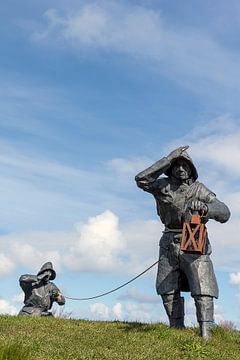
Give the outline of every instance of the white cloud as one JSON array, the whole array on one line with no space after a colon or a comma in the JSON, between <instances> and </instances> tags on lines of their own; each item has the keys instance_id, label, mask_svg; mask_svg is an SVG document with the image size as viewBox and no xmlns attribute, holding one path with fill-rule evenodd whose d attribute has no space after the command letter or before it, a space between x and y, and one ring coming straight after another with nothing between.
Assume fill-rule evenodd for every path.
<instances>
[{"instance_id":1,"label":"white cloud","mask_svg":"<svg viewBox=\"0 0 240 360\"><path fill-rule=\"evenodd\" d=\"M13 297L12 302L18 304L23 304L24 300L24 293L22 292L18 294L17 294Z\"/></svg>"},{"instance_id":2,"label":"white cloud","mask_svg":"<svg viewBox=\"0 0 240 360\"><path fill-rule=\"evenodd\" d=\"M134 179L134 177L139 171L139 169L144 169L151 161L151 159L147 158L134 158L128 159L117 158L110 160L107 162L107 166L117 174L131 176L131 179Z\"/></svg>"},{"instance_id":3,"label":"white cloud","mask_svg":"<svg viewBox=\"0 0 240 360\"><path fill-rule=\"evenodd\" d=\"M230 284L235 285L240 285L240 272L236 272L238 273L231 273L230 276Z\"/></svg>"},{"instance_id":4,"label":"white cloud","mask_svg":"<svg viewBox=\"0 0 240 360\"><path fill-rule=\"evenodd\" d=\"M100 170L96 169L86 170L71 166L64 165L57 161L38 155L32 153L32 149L28 151L19 148L18 145L7 142L0 139L0 170L1 174L0 183L0 194L2 202L2 206L0 210L0 214L5 231L9 229L19 232L28 229L34 230L57 229L63 229L82 219L92 216L93 212L99 213L108 208L119 212L130 213L131 197L122 196L116 192L117 185L121 190L121 184L116 184L113 180L113 174L108 165L103 164ZM134 182L133 178L124 188L129 190ZM125 181L122 185L126 185Z\"/></svg>"},{"instance_id":5,"label":"white cloud","mask_svg":"<svg viewBox=\"0 0 240 360\"><path fill-rule=\"evenodd\" d=\"M160 297L158 297L158 302L150 304L145 302L136 301L130 297L127 301L117 303L112 306L108 306L102 303L97 303L90 305L90 314L89 316L91 319L112 321L116 320L133 322L135 321L145 323L156 323L160 322L168 324L169 322L164 308ZM185 315L184 320L185 326L198 326L196 314L196 309L194 299L190 296L185 296ZM215 303L214 304L214 319L216 323L218 323L225 320L224 310L221 305Z\"/></svg>"},{"instance_id":6,"label":"white cloud","mask_svg":"<svg viewBox=\"0 0 240 360\"><path fill-rule=\"evenodd\" d=\"M33 269L39 270L39 266L48 261L52 261L56 270L60 269L60 255L58 251L57 250L53 251L48 250L46 251L42 251L32 245L26 243L19 246L19 243L15 242L16 243L13 243L11 247L12 255L15 260L19 265L23 265L29 267Z\"/></svg>"},{"instance_id":7,"label":"white cloud","mask_svg":"<svg viewBox=\"0 0 240 360\"><path fill-rule=\"evenodd\" d=\"M152 312L153 308L149 305L147 304L139 303L127 302L124 307L125 309L126 317L127 321L136 321L146 323L151 322L155 322L156 320L156 316L157 312L155 307L154 312L154 319L153 316Z\"/></svg>"},{"instance_id":8,"label":"white cloud","mask_svg":"<svg viewBox=\"0 0 240 360\"><path fill-rule=\"evenodd\" d=\"M240 128L236 121L226 115L213 120L210 124L205 124L204 132L201 134L202 129L197 127L188 137L190 147L190 151L194 156L194 160L201 162L205 167L208 165L214 168L218 175L221 174L220 180L224 176L228 176L228 183L229 183L240 178L240 167L238 166L240 155Z\"/></svg>"},{"instance_id":9,"label":"white cloud","mask_svg":"<svg viewBox=\"0 0 240 360\"><path fill-rule=\"evenodd\" d=\"M146 7L107 1L97 2L92 1L87 4L83 4L78 10L62 14L56 9L49 9L45 14L45 22L42 29L36 30L32 37L36 41L46 41L51 39L54 44L58 41L72 45L82 50L92 48L98 48L108 51L113 51L128 55L146 63L163 74L168 76L197 92L207 91L206 84L211 83L219 85L225 90L229 88L238 92L238 80L240 73L240 69L237 59L237 54L231 53L229 49L225 49L222 45L208 35L193 28L189 28L173 24L169 24L160 11Z\"/></svg>"},{"instance_id":10,"label":"white cloud","mask_svg":"<svg viewBox=\"0 0 240 360\"><path fill-rule=\"evenodd\" d=\"M158 322L166 317L164 315L159 313L160 304L153 306L148 304L144 304L132 302L129 301L123 304L119 302L115 304L111 307L106 305L102 303L97 303L90 305L90 317L96 320L104 320L113 321L115 320L124 321L149 323Z\"/></svg>"},{"instance_id":11,"label":"white cloud","mask_svg":"<svg viewBox=\"0 0 240 360\"><path fill-rule=\"evenodd\" d=\"M119 298L117 299L124 301L133 301L137 303L150 304L160 303L159 302L159 296L151 296L145 293L139 291L137 288L133 287L129 289L128 289L126 293L126 294L119 296Z\"/></svg>"},{"instance_id":12,"label":"white cloud","mask_svg":"<svg viewBox=\"0 0 240 360\"><path fill-rule=\"evenodd\" d=\"M103 320L110 320L110 311L109 307L101 303L90 304L90 310L94 317L96 317L96 319Z\"/></svg>"},{"instance_id":13,"label":"white cloud","mask_svg":"<svg viewBox=\"0 0 240 360\"><path fill-rule=\"evenodd\" d=\"M15 266L13 260L12 262L11 258L2 253L0 253L0 276L4 276L10 273L11 273Z\"/></svg>"},{"instance_id":14,"label":"white cloud","mask_svg":"<svg viewBox=\"0 0 240 360\"><path fill-rule=\"evenodd\" d=\"M77 233L71 232L63 232L60 231L56 232L34 232L12 233L0 236L0 247L4 247L7 242L8 246L8 259L17 266L24 266L25 269L31 269L31 271L37 272L42 264L47 261L52 261L56 270L61 272L62 268L62 255L68 250L69 244L74 242L77 238Z\"/></svg>"},{"instance_id":15,"label":"white cloud","mask_svg":"<svg viewBox=\"0 0 240 360\"><path fill-rule=\"evenodd\" d=\"M28 264L32 269L51 258L58 269L66 268L75 271L101 271L132 274L136 275L158 259L158 244L163 226L158 220L134 220L123 223L113 211L108 210L90 218L87 221L78 225L70 232L36 232L4 235L0 236L0 244L9 243L9 253L2 270L10 271L12 263L24 265ZM233 272L239 271L240 261L238 256L239 250L239 242L236 234L240 233L240 195L238 181L240 176L238 168L239 146L238 138L240 131L239 125L227 117L216 120L209 124L209 132L203 128L201 133L197 130L169 147L185 143L191 144L189 150L199 170L199 179L203 181L206 186L217 193L217 197L228 205L232 213L230 220L225 225L210 220L207 225L213 249L212 257L216 267ZM155 206L154 199L148 194L138 192L139 211L144 213L146 207L154 210ZM124 165L116 168L123 173L133 173L135 164L131 164L131 159L126 161L126 168L124 160L119 163ZM156 267L149 274L156 274ZM139 166L143 165L140 158ZM220 156L221 150L225 155Z\"/></svg>"},{"instance_id":16,"label":"white cloud","mask_svg":"<svg viewBox=\"0 0 240 360\"><path fill-rule=\"evenodd\" d=\"M110 47L118 51L129 52L133 54L145 52L147 49L151 49L151 53L156 50L161 38L160 29L160 18L159 14L151 10L136 6L125 7L124 5L104 2L97 4L93 2L88 4L84 4L79 10L64 16L59 13L56 9L50 9L44 13L47 25L43 31L35 32L32 37L36 40L42 40L53 35L53 33L57 34L57 38L61 37L70 43L88 46L99 46L105 48ZM142 26L143 22L145 26L143 31ZM148 48L144 50L144 44Z\"/></svg>"},{"instance_id":17,"label":"white cloud","mask_svg":"<svg viewBox=\"0 0 240 360\"><path fill-rule=\"evenodd\" d=\"M124 247L124 240L118 226L118 218L110 211L105 211L105 212L89 219L87 223L77 227L79 234L79 239L75 245L70 248L69 255L66 255L65 262L69 268L86 271L91 270L103 270L108 271L111 269L116 269L121 262L117 256Z\"/></svg>"},{"instance_id":18,"label":"white cloud","mask_svg":"<svg viewBox=\"0 0 240 360\"><path fill-rule=\"evenodd\" d=\"M116 303L113 307L113 313L116 317L116 321L117 320L121 321L123 318L123 312L121 303Z\"/></svg>"},{"instance_id":19,"label":"white cloud","mask_svg":"<svg viewBox=\"0 0 240 360\"><path fill-rule=\"evenodd\" d=\"M15 264L15 266L23 266L32 271L37 272L42 264L46 261L52 261L55 269L60 272L65 268L74 271L86 272L87 271L99 271L131 274L136 275L156 261L158 257L158 240L160 232L160 223L154 220L131 222L119 224L119 218L112 212L108 210L100 214L90 218L84 223L76 225L72 232L36 232L16 233L0 236L0 247L8 242L8 257L2 257L2 272L6 272L11 270L11 264ZM156 274L156 266L144 276Z\"/></svg>"},{"instance_id":20,"label":"white cloud","mask_svg":"<svg viewBox=\"0 0 240 360\"><path fill-rule=\"evenodd\" d=\"M17 315L18 312L16 308L7 301L3 299L0 299L0 314L6 314L13 315Z\"/></svg>"},{"instance_id":21,"label":"white cloud","mask_svg":"<svg viewBox=\"0 0 240 360\"><path fill-rule=\"evenodd\" d=\"M80 271L102 271L124 273L130 273L135 275L151 265L158 257L158 242L160 227L158 221L144 221L130 222L119 226L119 220L117 216L109 210L105 212L89 219L87 223L78 227L79 239L70 249L68 255L64 256L64 263L69 269Z\"/></svg>"}]
</instances>

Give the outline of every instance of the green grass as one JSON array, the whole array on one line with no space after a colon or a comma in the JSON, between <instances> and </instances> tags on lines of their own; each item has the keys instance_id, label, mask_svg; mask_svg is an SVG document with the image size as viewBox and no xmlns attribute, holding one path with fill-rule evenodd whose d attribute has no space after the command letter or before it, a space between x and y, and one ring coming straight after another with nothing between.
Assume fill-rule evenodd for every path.
<instances>
[{"instance_id":1,"label":"green grass","mask_svg":"<svg viewBox=\"0 0 240 360\"><path fill-rule=\"evenodd\" d=\"M36 318L20 317L0 316L0 360L6 359L13 360L55 360L59 359L66 360L86 360L90 359L109 360L124 360L187 359L204 359L211 360L240 359L240 332L236 330L230 330L225 328L217 327L213 330L213 336L210 342L205 342L199 337L197 328L189 328L185 330L177 330L169 329L165 324L150 324L115 322L97 322L81 320L70 320L55 318Z\"/></svg>"}]
</instances>

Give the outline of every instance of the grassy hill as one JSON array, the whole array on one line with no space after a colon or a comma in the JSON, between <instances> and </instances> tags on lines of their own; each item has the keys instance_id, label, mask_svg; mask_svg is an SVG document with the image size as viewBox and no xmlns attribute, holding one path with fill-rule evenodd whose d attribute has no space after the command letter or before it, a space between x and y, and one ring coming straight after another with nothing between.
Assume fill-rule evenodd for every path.
<instances>
[{"instance_id":1,"label":"grassy hill","mask_svg":"<svg viewBox=\"0 0 240 360\"><path fill-rule=\"evenodd\" d=\"M85 360L89 359L110 360L125 360L186 359L207 359L222 360L229 359L240 360L240 331L218 327L214 328L212 340L206 343L198 336L198 328L189 328L183 331L169 329L165 324L150 324L115 322L97 322L81 320L70 320L55 318L31 318L0 316L0 360L6 359L13 360L60 360Z\"/></svg>"}]
</instances>

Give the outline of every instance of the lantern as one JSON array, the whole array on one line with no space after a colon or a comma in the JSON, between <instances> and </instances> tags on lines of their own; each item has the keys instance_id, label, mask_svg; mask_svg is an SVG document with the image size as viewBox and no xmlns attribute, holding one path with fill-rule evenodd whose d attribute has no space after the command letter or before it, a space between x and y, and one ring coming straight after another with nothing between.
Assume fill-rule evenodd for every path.
<instances>
[{"instance_id":1,"label":"lantern","mask_svg":"<svg viewBox=\"0 0 240 360\"><path fill-rule=\"evenodd\" d=\"M204 223L202 223L202 217L198 214L192 214L191 221L189 222L185 222L183 225L183 229L181 243L180 247L183 252L193 253L204 254L207 234L207 229Z\"/></svg>"}]
</instances>

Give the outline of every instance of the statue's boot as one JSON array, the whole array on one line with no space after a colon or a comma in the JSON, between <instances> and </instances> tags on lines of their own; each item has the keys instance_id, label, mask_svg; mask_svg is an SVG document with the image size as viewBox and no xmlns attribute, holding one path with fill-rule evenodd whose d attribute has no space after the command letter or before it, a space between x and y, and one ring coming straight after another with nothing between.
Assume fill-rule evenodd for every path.
<instances>
[{"instance_id":1,"label":"statue's boot","mask_svg":"<svg viewBox=\"0 0 240 360\"><path fill-rule=\"evenodd\" d=\"M175 328L181 329L185 328L184 323L184 299L185 298L181 297L179 293L175 294L168 294L162 295L163 304L169 319L169 321L170 327Z\"/></svg>"},{"instance_id":2,"label":"statue's boot","mask_svg":"<svg viewBox=\"0 0 240 360\"><path fill-rule=\"evenodd\" d=\"M169 319L169 323L171 328L183 329L185 328L184 323L184 317L178 318L174 318L170 317Z\"/></svg>"},{"instance_id":3,"label":"statue's boot","mask_svg":"<svg viewBox=\"0 0 240 360\"><path fill-rule=\"evenodd\" d=\"M197 295L199 296L194 296L194 297L196 308L197 319L199 324L200 330L200 336L207 340L211 338L211 330L213 322L213 311L214 313L213 297L209 296L205 296Z\"/></svg>"},{"instance_id":4,"label":"statue's boot","mask_svg":"<svg viewBox=\"0 0 240 360\"><path fill-rule=\"evenodd\" d=\"M212 334L211 335L212 322L204 321L203 322L199 322L200 331L200 335L203 339L208 340L211 338Z\"/></svg>"}]
</instances>

